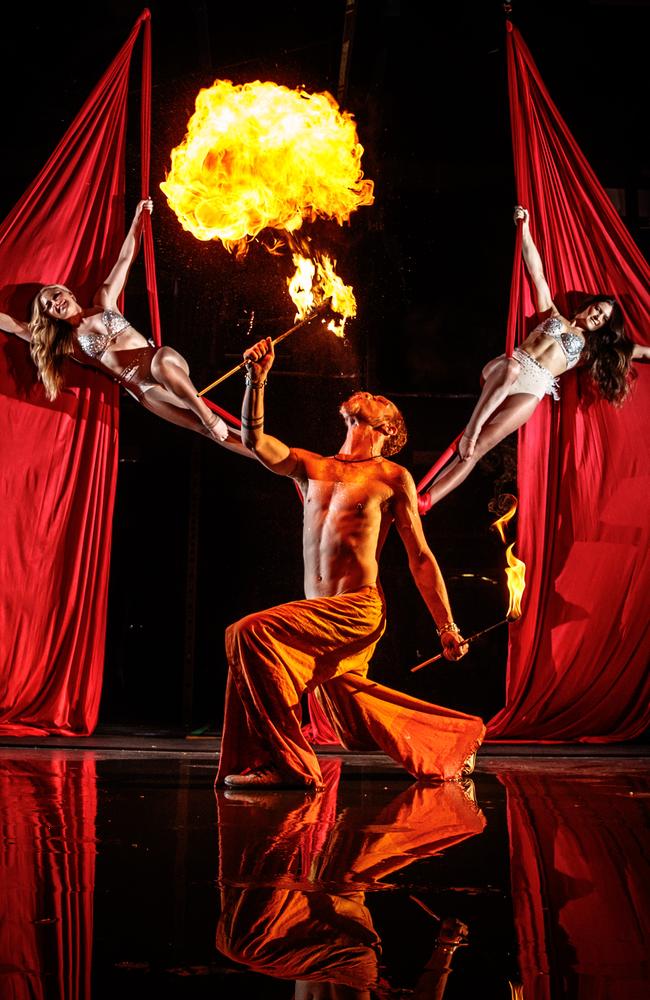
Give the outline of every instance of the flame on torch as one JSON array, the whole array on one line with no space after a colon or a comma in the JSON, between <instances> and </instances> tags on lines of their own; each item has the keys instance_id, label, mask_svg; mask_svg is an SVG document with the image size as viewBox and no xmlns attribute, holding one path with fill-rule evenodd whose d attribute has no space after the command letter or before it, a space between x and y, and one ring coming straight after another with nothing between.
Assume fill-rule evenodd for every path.
<instances>
[{"instance_id":1,"label":"flame on torch","mask_svg":"<svg viewBox=\"0 0 650 1000\"><path fill-rule=\"evenodd\" d=\"M510 620L515 620L521 617L521 601L525 585L525 563L513 554L514 542L506 549L506 557L508 565L505 570L509 595L509 605L506 617Z\"/></svg>"},{"instance_id":2,"label":"flame on torch","mask_svg":"<svg viewBox=\"0 0 650 1000\"><path fill-rule=\"evenodd\" d=\"M296 319L300 319L312 312L329 299L332 310L342 317L337 322L333 319L327 324L327 328L338 336L343 338L346 319L356 316L356 301L352 288L344 284L341 278L335 272L335 262L326 255L317 255L315 259L307 258L298 253L293 253L293 260L296 270L292 278L287 281L290 296L296 307Z\"/></svg>"},{"instance_id":3,"label":"flame on torch","mask_svg":"<svg viewBox=\"0 0 650 1000\"><path fill-rule=\"evenodd\" d=\"M505 570L509 595L509 605L507 613L507 620L515 620L521 617L521 601L525 585L525 563L513 554L514 541L506 550L506 559L508 564ZM511 494L501 494L498 500L498 509L502 509L507 505L505 512L502 516L492 523L491 527L498 532L502 541L506 543L505 527L514 516L517 510L518 504L517 498Z\"/></svg>"},{"instance_id":4,"label":"flame on torch","mask_svg":"<svg viewBox=\"0 0 650 1000\"><path fill-rule=\"evenodd\" d=\"M503 494L499 496L499 506L502 510L505 501L510 503L504 514L490 526L497 531L505 545L506 540L505 533L505 526L514 516L517 510L518 502L516 497L511 494Z\"/></svg>"},{"instance_id":5,"label":"flame on torch","mask_svg":"<svg viewBox=\"0 0 650 1000\"><path fill-rule=\"evenodd\" d=\"M505 618L475 633L464 638L465 643L469 643L481 637L502 625L516 621L521 617L521 603L523 592L525 588L525 563L514 555L513 551L515 543L513 542L506 548L506 560L508 565L505 570L509 595L509 605ZM500 499L499 507L503 507L503 501L511 503L504 515L491 525L499 532L502 541L506 542L504 527L512 518L517 508L517 498L510 494L504 494ZM444 654L440 653L411 668L411 672L416 672L442 659Z\"/></svg>"}]
</instances>

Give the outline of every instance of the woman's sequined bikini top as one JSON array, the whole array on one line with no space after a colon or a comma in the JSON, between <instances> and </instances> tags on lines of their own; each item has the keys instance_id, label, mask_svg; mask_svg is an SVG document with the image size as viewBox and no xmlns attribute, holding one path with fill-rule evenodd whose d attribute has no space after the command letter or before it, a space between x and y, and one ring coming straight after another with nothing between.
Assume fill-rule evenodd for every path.
<instances>
[{"instance_id":1,"label":"woman's sequined bikini top","mask_svg":"<svg viewBox=\"0 0 650 1000\"><path fill-rule=\"evenodd\" d=\"M584 338L579 334L567 328L561 318L557 316L548 318L536 327L535 332L540 332L556 341L563 351L566 358L567 369L574 367L579 359L585 344Z\"/></svg>"},{"instance_id":2,"label":"woman's sequined bikini top","mask_svg":"<svg viewBox=\"0 0 650 1000\"><path fill-rule=\"evenodd\" d=\"M123 330L130 326L129 321L120 313L114 310L106 309L101 316L101 321L105 328L105 332L94 332L82 333L77 336L77 341L83 352L91 357L99 360L110 345Z\"/></svg>"}]
</instances>

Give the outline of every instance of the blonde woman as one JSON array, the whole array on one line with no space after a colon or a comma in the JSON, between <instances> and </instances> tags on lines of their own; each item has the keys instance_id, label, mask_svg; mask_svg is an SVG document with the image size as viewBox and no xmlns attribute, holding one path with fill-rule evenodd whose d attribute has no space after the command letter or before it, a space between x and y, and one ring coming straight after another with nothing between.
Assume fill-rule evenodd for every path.
<instances>
[{"instance_id":1,"label":"blonde woman","mask_svg":"<svg viewBox=\"0 0 650 1000\"><path fill-rule=\"evenodd\" d=\"M68 358L106 373L121 385L146 408L169 422L199 433L232 450L249 455L241 443L239 432L230 428L198 395L189 375L189 367L184 357L171 347L156 347L134 328L118 310L117 303L140 245L144 212L152 213L153 203L149 198L139 202L115 265L87 308L82 307L71 290L60 284L42 286L34 300L30 322L26 324L0 312L0 329L27 340L48 399L54 400L63 387L63 361Z\"/></svg>"}]
</instances>

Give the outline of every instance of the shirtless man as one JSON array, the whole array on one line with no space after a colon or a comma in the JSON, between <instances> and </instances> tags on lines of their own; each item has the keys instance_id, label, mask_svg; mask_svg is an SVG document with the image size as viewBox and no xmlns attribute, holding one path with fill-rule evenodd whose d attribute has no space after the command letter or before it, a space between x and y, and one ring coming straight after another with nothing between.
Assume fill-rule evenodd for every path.
<instances>
[{"instance_id":1,"label":"shirtless man","mask_svg":"<svg viewBox=\"0 0 650 1000\"><path fill-rule=\"evenodd\" d=\"M328 457L288 446L264 431L264 386L274 360L273 342L267 338L246 351L247 373L242 415L242 441L269 470L297 481L304 499L304 586L306 599L251 615L229 627L226 633L229 673L218 782L235 788L320 787L322 783L317 757L301 731L301 698L305 691L313 692L345 747L383 749L416 776L444 780L469 774L474 754L485 732L481 719L434 706L375 684L366 679L368 663L385 626L385 607L378 580L379 557L390 526L394 521L407 552L411 574L434 620L447 660L459 660L468 649L453 619L443 576L423 534L413 479L404 468L387 459L406 442L405 422L396 407L384 397L358 391L340 407L348 431L338 455Z\"/></svg>"}]
</instances>

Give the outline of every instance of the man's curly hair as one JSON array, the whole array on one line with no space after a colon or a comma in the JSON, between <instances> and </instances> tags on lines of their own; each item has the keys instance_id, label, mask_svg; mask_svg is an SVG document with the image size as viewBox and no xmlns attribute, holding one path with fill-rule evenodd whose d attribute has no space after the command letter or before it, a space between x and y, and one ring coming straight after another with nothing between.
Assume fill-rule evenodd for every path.
<instances>
[{"instance_id":1,"label":"man's curly hair","mask_svg":"<svg viewBox=\"0 0 650 1000\"><path fill-rule=\"evenodd\" d=\"M388 422L394 425L396 431L394 435L387 437L382 447L381 453L383 457L389 458L397 454L405 445L407 441L407 430L403 415L397 407L391 403L393 414L388 418Z\"/></svg>"}]
</instances>

